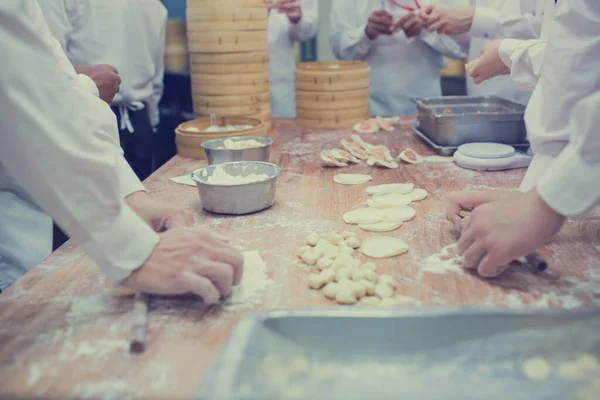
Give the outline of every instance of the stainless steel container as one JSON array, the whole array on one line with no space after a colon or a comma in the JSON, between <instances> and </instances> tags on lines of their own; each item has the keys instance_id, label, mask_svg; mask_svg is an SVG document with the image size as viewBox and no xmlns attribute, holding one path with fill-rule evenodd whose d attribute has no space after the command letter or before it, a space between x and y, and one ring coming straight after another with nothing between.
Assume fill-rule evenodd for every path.
<instances>
[{"instance_id":1,"label":"stainless steel container","mask_svg":"<svg viewBox=\"0 0 600 400\"><path fill-rule=\"evenodd\" d=\"M230 138L224 138L207 141L202 143L201 145L205 152L209 165L219 164L231 162L246 161L256 161L267 162L269 161L271 145L273 144L273 140L269 138L259 137L234 137ZM242 149L225 149L224 144L225 140L230 140L234 142L238 142L250 140L254 140L261 143L261 147L257 147Z\"/></svg>"},{"instance_id":2,"label":"stainless steel container","mask_svg":"<svg viewBox=\"0 0 600 400\"><path fill-rule=\"evenodd\" d=\"M281 173L281 169L278 165L262 162L246 161L212 165L198 169L192 173L192 178L196 183L204 209L211 212L220 214L241 215L260 211L270 207L275 203L277 179ZM268 179L258 182L230 185L211 184L207 182L217 168L223 168L228 175L244 177L253 174L266 174Z\"/></svg>"},{"instance_id":3,"label":"stainless steel container","mask_svg":"<svg viewBox=\"0 0 600 400\"><path fill-rule=\"evenodd\" d=\"M421 99L416 101L418 110L419 130L425 134L430 140L439 146L450 147L457 147L463 144L475 142L491 142L514 145L526 142L526 130L524 120L525 106L497 97L448 96L450 97Z\"/></svg>"}]
</instances>

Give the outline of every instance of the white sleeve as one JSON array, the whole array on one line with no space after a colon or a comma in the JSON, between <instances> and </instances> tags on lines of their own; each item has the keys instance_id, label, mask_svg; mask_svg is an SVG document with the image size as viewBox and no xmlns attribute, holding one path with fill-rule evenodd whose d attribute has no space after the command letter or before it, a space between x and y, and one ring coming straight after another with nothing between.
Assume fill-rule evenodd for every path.
<instances>
[{"instance_id":1,"label":"white sleeve","mask_svg":"<svg viewBox=\"0 0 600 400\"><path fill-rule=\"evenodd\" d=\"M109 108L100 100L77 85L74 68L65 67L66 59L53 51L50 34L36 2L25 0L5 0L0 3L0 54L6 55L0 81L0 158L7 169L34 199L82 248L112 280L122 280L145 262L158 242L158 235L124 203L120 188L121 181L119 164L122 160L122 154L117 142L116 127Z\"/></svg>"},{"instance_id":2,"label":"white sleeve","mask_svg":"<svg viewBox=\"0 0 600 400\"><path fill-rule=\"evenodd\" d=\"M551 26L541 79L534 98L536 102L526 114L548 137L561 137L566 133L569 138L569 143L541 178L537 186L538 192L547 204L557 212L566 216L576 216L588 211L600 202L600 185L597 180L600 175L600 71L597 64L600 57L600 3L596 0L573 0L559 3L554 21Z\"/></svg>"},{"instance_id":3,"label":"white sleeve","mask_svg":"<svg viewBox=\"0 0 600 400\"><path fill-rule=\"evenodd\" d=\"M290 35L293 41L301 42L312 39L316 36L318 28L318 0L302 0L302 16L299 22L295 25L288 20L290 27Z\"/></svg>"},{"instance_id":4,"label":"white sleeve","mask_svg":"<svg viewBox=\"0 0 600 400\"><path fill-rule=\"evenodd\" d=\"M529 13L508 15L501 11L482 7L476 7L471 28L469 33L473 36L492 40L502 38L510 38L527 40L530 39L539 39L541 32L542 20L542 16Z\"/></svg>"},{"instance_id":5,"label":"white sleeve","mask_svg":"<svg viewBox=\"0 0 600 400\"><path fill-rule=\"evenodd\" d=\"M330 44L332 51L337 58L343 60L360 60L366 57L373 47L375 42L369 39L365 32L367 23L359 22L354 2L346 0L333 0L330 18Z\"/></svg>"},{"instance_id":6,"label":"white sleeve","mask_svg":"<svg viewBox=\"0 0 600 400\"><path fill-rule=\"evenodd\" d=\"M531 91L535 88L540 78L542 71L543 60L547 42L543 40L527 40L505 39L501 41L499 50L500 58L511 70L510 76L516 85L520 90Z\"/></svg>"},{"instance_id":7,"label":"white sleeve","mask_svg":"<svg viewBox=\"0 0 600 400\"><path fill-rule=\"evenodd\" d=\"M151 104L149 104L149 117L152 127L154 128L159 125L160 119L159 104L163 94L164 88L165 55L166 37L166 24L167 16L165 12L159 36L160 37L155 57L155 75L153 79L153 86L152 84L153 91Z\"/></svg>"},{"instance_id":8,"label":"white sleeve","mask_svg":"<svg viewBox=\"0 0 600 400\"><path fill-rule=\"evenodd\" d=\"M424 29L420 35L421 40L429 46L441 54L447 57L458 59L466 58L468 54L468 46L470 42L467 38L467 35L448 36L446 35L430 32Z\"/></svg>"}]
</instances>

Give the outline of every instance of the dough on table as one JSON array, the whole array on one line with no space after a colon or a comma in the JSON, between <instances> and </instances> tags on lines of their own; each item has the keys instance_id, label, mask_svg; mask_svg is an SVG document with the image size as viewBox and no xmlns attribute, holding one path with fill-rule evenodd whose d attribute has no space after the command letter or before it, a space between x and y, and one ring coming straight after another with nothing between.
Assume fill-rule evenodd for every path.
<instances>
[{"instance_id":1,"label":"dough on table","mask_svg":"<svg viewBox=\"0 0 600 400\"><path fill-rule=\"evenodd\" d=\"M372 180L372 176L363 174L338 174L334 176L334 182L345 185L358 185L366 183Z\"/></svg>"},{"instance_id":2,"label":"dough on table","mask_svg":"<svg viewBox=\"0 0 600 400\"><path fill-rule=\"evenodd\" d=\"M332 259L326 258L325 257L320 259L319 259L316 264L316 267L320 270L322 270L327 269L331 267L334 261Z\"/></svg>"},{"instance_id":3,"label":"dough on table","mask_svg":"<svg viewBox=\"0 0 600 400\"><path fill-rule=\"evenodd\" d=\"M339 252L341 256L342 255L351 255L354 251L354 249L350 247L346 247L344 248L340 248Z\"/></svg>"},{"instance_id":4,"label":"dough on table","mask_svg":"<svg viewBox=\"0 0 600 400\"><path fill-rule=\"evenodd\" d=\"M396 302L396 299L391 297L385 297L380 300L380 304L378 304L382 307L394 307L398 305Z\"/></svg>"},{"instance_id":5,"label":"dough on table","mask_svg":"<svg viewBox=\"0 0 600 400\"><path fill-rule=\"evenodd\" d=\"M347 242L348 247L355 249L359 248L361 243L359 239L355 237L351 237L346 239L346 244Z\"/></svg>"},{"instance_id":6,"label":"dough on table","mask_svg":"<svg viewBox=\"0 0 600 400\"><path fill-rule=\"evenodd\" d=\"M383 222L378 222L370 224L359 224L359 228L366 231L377 232L388 232L393 231L401 227L403 223L400 221L393 222L389 222L381 221Z\"/></svg>"},{"instance_id":7,"label":"dough on table","mask_svg":"<svg viewBox=\"0 0 600 400\"><path fill-rule=\"evenodd\" d=\"M367 294L367 286L366 281L359 281L361 280L353 282L351 286L352 294L358 299L365 297Z\"/></svg>"},{"instance_id":8,"label":"dough on table","mask_svg":"<svg viewBox=\"0 0 600 400\"><path fill-rule=\"evenodd\" d=\"M562 363L559 367L558 374L561 379L568 381L580 381L588 379L594 376L600 376L600 363L597 358L590 354L584 354L575 361Z\"/></svg>"},{"instance_id":9,"label":"dough on table","mask_svg":"<svg viewBox=\"0 0 600 400\"><path fill-rule=\"evenodd\" d=\"M385 258L392 257L406 253L409 249L408 244L404 241L395 237L385 236L378 236L366 239L363 243L361 248L364 255L373 258Z\"/></svg>"},{"instance_id":10,"label":"dough on table","mask_svg":"<svg viewBox=\"0 0 600 400\"><path fill-rule=\"evenodd\" d=\"M338 242L338 246L339 248L343 248L350 247L346 241L342 239Z\"/></svg>"},{"instance_id":11,"label":"dough on table","mask_svg":"<svg viewBox=\"0 0 600 400\"><path fill-rule=\"evenodd\" d=\"M316 246L319 242L321 240L321 236L320 235L316 233L313 233L309 235L306 240L306 244L312 246Z\"/></svg>"},{"instance_id":12,"label":"dough on table","mask_svg":"<svg viewBox=\"0 0 600 400\"><path fill-rule=\"evenodd\" d=\"M343 234L342 235L343 239L347 240L348 239L352 237L356 237L356 233L349 231L345 231L341 233Z\"/></svg>"},{"instance_id":13,"label":"dough on table","mask_svg":"<svg viewBox=\"0 0 600 400\"><path fill-rule=\"evenodd\" d=\"M335 299L340 304L355 304L357 301L357 299L353 293L353 291L351 287L341 287L341 288L338 292Z\"/></svg>"},{"instance_id":14,"label":"dough on table","mask_svg":"<svg viewBox=\"0 0 600 400\"><path fill-rule=\"evenodd\" d=\"M374 195L372 199L373 203L384 206L391 206L395 207L400 206L408 206L412 202L412 198L408 195L402 195L394 193L390 194L382 194ZM367 204L369 203L367 200Z\"/></svg>"},{"instance_id":15,"label":"dough on table","mask_svg":"<svg viewBox=\"0 0 600 400\"><path fill-rule=\"evenodd\" d=\"M366 224L375 223L381 221L385 218L386 214L384 210L371 208L362 208L354 210L348 212L343 215L343 219L346 223L351 224Z\"/></svg>"},{"instance_id":16,"label":"dough on table","mask_svg":"<svg viewBox=\"0 0 600 400\"><path fill-rule=\"evenodd\" d=\"M311 266L316 264L317 260L318 260L319 256L316 255L313 249L312 249L303 253L300 257L304 263Z\"/></svg>"},{"instance_id":17,"label":"dough on table","mask_svg":"<svg viewBox=\"0 0 600 400\"><path fill-rule=\"evenodd\" d=\"M337 283L333 282L335 283L328 283L323 289L323 293L327 299L335 299L336 296L341 286Z\"/></svg>"},{"instance_id":18,"label":"dough on table","mask_svg":"<svg viewBox=\"0 0 600 400\"><path fill-rule=\"evenodd\" d=\"M414 218L416 211L412 207L408 206L403 206L399 207L390 208L385 210L386 214L385 219L381 222L406 222Z\"/></svg>"},{"instance_id":19,"label":"dough on table","mask_svg":"<svg viewBox=\"0 0 600 400\"><path fill-rule=\"evenodd\" d=\"M380 301L378 297L362 297L358 303L358 304L364 306L378 306L380 303Z\"/></svg>"},{"instance_id":20,"label":"dough on table","mask_svg":"<svg viewBox=\"0 0 600 400\"><path fill-rule=\"evenodd\" d=\"M418 305L420 302L416 299L412 297L408 296L399 295L394 299L397 306L411 306Z\"/></svg>"},{"instance_id":21,"label":"dough on table","mask_svg":"<svg viewBox=\"0 0 600 400\"><path fill-rule=\"evenodd\" d=\"M394 289L397 287L397 283L395 279L392 276L388 275L381 275L378 280L378 284L385 284L389 286L393 289Z\"/></svg>"},{"instance_id":22,"label":"dough on table","mask_svg":"<svg viewBox=\"0 0 600 400\"><path fill-rule=\"evenodd\" d=\"M419 164L423 162L424 158L411 148L408 148L404 150L399 154L398 159L410 164Z\"/></svg>"},{"instance_id":23,"label":"dough on table","mask_svg":"<svg viewBox=\"0 0 600 400\"><path fill-rule=\"evenodd\" d=\"M325 250L324 256L322 257L327 258L332 260L335 259L339 254L339 248L338 248L334 246L336 248L332 248Z\"/></svg>"},{"instance_id":24,"label":"dough on table","mask_svg":"<svg viewBox=\"0 0 600 400\"><path fill-rule=\"evenodd\" d=\"M316 290L319 289L326 284L321 278L318 274L309 274L308 279L309 287Z\"/></svg>"},{"instance_id":25,"label":"dough on table","mask_svg":"<svg viewBox=\"0 0 600 400\"><path fill-rule=\"evenodd\" d=\"M368 269L364 269L366 268L358 269L358 268L353 271L352 279L355 280L366 280L374 283L378 283L379 277L375 271Z\"/></svg>"},{"instance_id":26,"label":"dough on table","mask_svg":"<svg viewBox=\"0 0 600 400\"><path fill-rule=\"evenodd\" d=\"M548 378L552 370L551 366L548 361L541 357L536 357L527 360L523 362L522 369L523 373L528 379L536 381L542 381Z\"/></svg>"},{"instance_id":27,"label":"dough on table","mask_svg":"<svg viewBox=\"0 0 600 400\"><path fill-rule=\"evenodd\" d=\"M335 281L338 282L338 283L344 279L352 279L352 277L354 273L354 268L344 267L345 268L340 268L335 274Z\"/></svg>"},{"instance_id":28,"label":"dough on table","mask_svg":"<svg viewBox=\"0 0 600 400\"><path fill-rule=\"evenodd\" d=\"M343 239L342 235L338 234L339 233L332 232L329 236L327 240L329 244L333 245L338 246L338 245L341 239L342 241Z\"/></svg>"},{"instance_id":29,"label":"dough on table","mask_svg":"<svg viewBox=\"0 0 600 400\"><path fill-rule=\"evenodd\" d=\"M303 255L306 252L311 250L312 248L311 246L307 245L302 245L298 250L298 255L299 257Z\"/></svg>"},{"instance_id":30,"label":"dough on table","mask_svg":"<svg viewBox=\"0 0 600 400\"><path fill-rule=\"evenodd\" d=\"M407 194L413 191L415 185L411 183L395 183L393 184L384 184L375 186L371 186L367 187L365 191L368 195L385 194L394 194L392 193L401 194Z\"/></svg>"},{"instance_id":31,"label":"dough on table","mask_svg":"<svg viewBox=\"0 0 600 400\"><path fill-rule=\"evenodd\" d=\"M414 190L410 193L406 195L414 202L423 200L427 198L428 196L428 192L423 189L418 188Z\"/></svg>"},{"instance_id":32,"label":"dough on table","mask_svg":"<svg viewBox=\"0 0 600 400\"><path fill-rule=\"evenodd\" d=\"M377 284L374 291L375 296L379 297L381 299L389 298L393 297L394 293L394 289L387 285L383 283L381 284Z\"/></svg>"}]
</instances>

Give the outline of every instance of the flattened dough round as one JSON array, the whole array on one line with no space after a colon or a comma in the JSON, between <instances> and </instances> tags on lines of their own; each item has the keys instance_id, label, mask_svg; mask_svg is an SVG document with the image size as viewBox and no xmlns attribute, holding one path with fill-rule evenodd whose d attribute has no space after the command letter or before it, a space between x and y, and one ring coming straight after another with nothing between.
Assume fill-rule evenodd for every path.
<instances>
[{"instance_id":1,"label":"flattened dough round","mask_svg":"<svg viewBox=\"0 0 600 400\"><path fill-rule=\"evenodd\" d=\"M402 195L394 193L390 194L382 194L374 195L372 199L374 203L384 206L395 206L393 207L402 206L407 206L412 202L412 198L408 195Z\"/></svg>"},{"instance_id":2,"label":"flattened dough round","mask_svg":"<svg viewBox=\"0 0 600 400\"><path fill-rule=\"evenodd\" d=\"M356 174L336 174L334 177L334 182L345 185L358 185L366 183L372 180L372 175Z\"/></svg>"},{"instance_id":3,"label":"flattened dough round","mask_svg":"<svg viewBox=\"0 0 600 400\"><path fill-rule=\"evenodd\" d=\"M370 224L375 223L381 221L385 218L386 214L385 210L378 209L372 208L362 208L354 210L348 212L343 215L343 219L346 223L351 224Z\"/></svg>"},{"instance_id":4,"label":"flattened dough round","mask_svg":"<svg viewBox=\"0 0 600 400\"><path fill-rule=\"evenodd\" d=\"M536 357L527 360L523 363L522 367L524 375L531 380L538 381L542 381L547 379L550 374L552 369L549 363L544 358L540 357Z\"/></svg>"},{"instance_id":5,"label":"flattened dough round","mask_svg":"<svg viewBox=\"0 0 600 400\"><path fill-rule=\"evenodd\" d=\"M361 248L362 251L365 256L373 258L385 258L392 257L406 253L409 249L408 244L404 241L394 237L386 236L370 237L364 241Z\"/></svg>"},{"instance_id":6,"label":"flattened dough round","mask_svg":"<svg viewBox=\"0 0 600 400\"><path fill-rule=\"evenodd\" d=\"M410 220L415 217L416 211L412 207L406 206L400 206L402 207L397 207L386 209L385 208L386 216L382 222L405 222Z\"/></svg>"},{"instance_id":7,"label":"flattened dough round","mask_svg":"<svg viewBox=\"0 0 600 400\"><path fill-rule=\"evenodd\" d=\"M419 188L415 189L410 193L405 196L408 196L413 202L417 201L425 200L428 196L428 192L423 189Z\"/></svg>"},{"instance_id":8,"label":"flattened dough round","mask_svg":"<svg viewBox=\"0 0 600 400\"><path fill-rule=\"evenodd\" d=\"M412 192L414 188L414 184L410 183L395 183L393 184L384 184L375 186L371 186L367 187L365 191L368 195L385 194L397 193L398 194L406 194Z\"/></svg>"},{"instance_id":9,"label":"flattened dough round","mask_svg":"<svg viewBox=\"0 0 600 400\"><path fill-rule=\"evenodd\" d=\"M389 232L397 229L402 226L402 221L397 221L395 222L378 222L371 224L359 224L359 228L366 231L377 232Z\"/></svg>"}]
</instances>

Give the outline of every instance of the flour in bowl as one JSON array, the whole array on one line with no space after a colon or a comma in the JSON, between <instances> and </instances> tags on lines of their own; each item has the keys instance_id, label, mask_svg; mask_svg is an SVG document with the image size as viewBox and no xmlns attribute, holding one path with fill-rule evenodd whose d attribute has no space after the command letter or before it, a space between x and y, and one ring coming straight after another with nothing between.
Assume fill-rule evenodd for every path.
<instances>
[{"instance_id":1,"label":"flour in bowl","mask_svg":"<svg viewBox=\"0 0 600 400\"><path fill-rule=\"evenodd\" d=\"M245 130L253 128L253 126L251 125L228 125L224 126L212 125L205 129L204 132L210 133L215 132L225 132L238 131Z\"/></svg>"},{"instance_id":2,"label":"flour in bowl","mask_svg":"<svg viewBox=\"0 0 600 400\"><path fill-rule=\"evenodd\" d=\"M224 169L222 165L217 165L214 170L212 176L206 178L206 184L221 185L235 185L251 183L260 182L270 179L270 177L266 174L250 174L246 176L237 176L229 175Z\"/></svg>"},{"instance_id":3,"label":"flour in bowl","mask_svg":"<svg viewBox=\"0 0 600 400\"><path fill-rule=\"evenodd\" d=\"M264 144L259 141L254 139L242 140L234 141L230 139L223 140L223 145L220 149L235 150L239 150L253 148L262 147Z\"/></svg>"}]
</instances>

